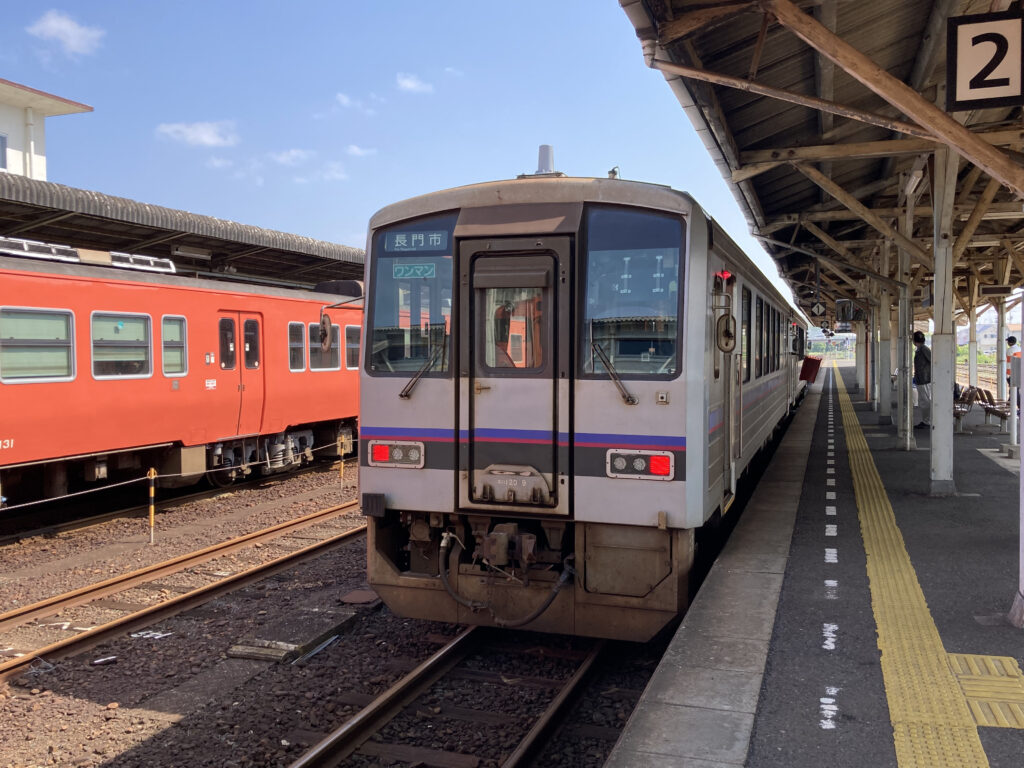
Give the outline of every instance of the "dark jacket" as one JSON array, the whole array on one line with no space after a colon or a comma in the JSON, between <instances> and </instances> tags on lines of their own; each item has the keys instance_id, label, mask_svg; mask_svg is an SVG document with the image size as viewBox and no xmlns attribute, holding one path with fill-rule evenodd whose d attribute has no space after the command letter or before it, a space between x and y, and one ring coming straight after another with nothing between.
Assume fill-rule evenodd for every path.
<instances>
[{"instance_id":1,"label":"dark jacket","mask_svg":"<svg viewBox=\"0 0 1024 768\"><path fill-rule=\"evenodd\" d=\"M931 383L931 352L929 348L923 344L918 346L914 355L913 366L914 364L914 384L927 384Z\"/></svg>"}]
</instances>

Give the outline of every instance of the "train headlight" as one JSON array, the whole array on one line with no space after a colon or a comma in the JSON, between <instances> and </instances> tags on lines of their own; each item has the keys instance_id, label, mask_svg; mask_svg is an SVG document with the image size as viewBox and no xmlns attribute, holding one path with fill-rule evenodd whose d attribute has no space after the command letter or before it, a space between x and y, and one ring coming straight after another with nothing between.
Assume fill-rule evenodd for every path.
<instances>
[{"instance_id":1,"label":"train headlight","mask_svg":"<svg viewBox=\"0 0 1024 768\"><path fill-rule=\"evenodd\" d=\"M614 478L620 478L671 481L674 477L675 454L670 451L660 451L621 449L609 449L606 455L606 476Z\"/></svg>"},{"instance_id":2,"label":"train headlight","mask_svg":"<svg viewBox=\"0 0 1024 768\"><path fill-rule=\"evenodd\" d=\"M374 467L390 467L419 469L424 466L425 451L424 444L420 442L400 441L386 441L370 440L368 447L368 456L367 465Z\"/></svg>"}]
</instances>

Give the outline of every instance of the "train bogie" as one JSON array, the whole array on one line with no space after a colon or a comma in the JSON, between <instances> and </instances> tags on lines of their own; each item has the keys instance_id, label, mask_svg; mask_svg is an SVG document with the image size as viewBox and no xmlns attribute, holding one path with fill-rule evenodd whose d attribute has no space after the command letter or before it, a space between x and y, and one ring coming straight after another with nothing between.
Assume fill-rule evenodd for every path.
<instances>
[{"instance_id":1,"label":"train bogie","mask_svg":"<svg viewBox=\"0 0 1024 768\"><path fill-rule=\"evenodd\" d=\"M374 217L367 266L368 303L361 393L360 484L369 525L369 582L400 615L636 640L649 638L686 608L697 530L728 512L740 476L800 396L794 340L803 328L778 293L691 198L666 188L623 181L544 177L483 184L424 196L385 209Z\"/></svg>"}]
</instances>

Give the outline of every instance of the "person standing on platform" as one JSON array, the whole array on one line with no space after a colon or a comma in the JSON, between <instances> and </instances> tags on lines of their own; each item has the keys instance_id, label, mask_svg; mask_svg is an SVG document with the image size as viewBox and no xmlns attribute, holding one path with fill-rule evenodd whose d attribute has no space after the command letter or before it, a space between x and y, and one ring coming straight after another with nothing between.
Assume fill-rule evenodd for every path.
<instances>
[{"instance_id":1,"label":"person standing on platform","mask_svg":"<svg viewBox=\"0 0 1024 768\"><path fill-rule=\"evenodd\" d=\"M1006 345L1007 343L1005 359L1006 360L1005 373L1008 386L1010 385L1011 373L1011 357L1021 357L1021 352L1020 348L1014 349L1017 343L1017 338L1011 335L1006 338Z\"/></svg>"},{"instance_id":2,"label":"person standing on platform","mask_svg":"<svg viewBox=\"0 0 1024 768\"><path fill-rule=\"evenodd\" d=\"M917 388L922 415L922 421L915 425L915 429L922 429L930 427L932 395L931 372L931 351L925 344L925 335L920 331L915 331L913 335L913 343L916 348L913 361L913 368L914 372L913 381Z\"/></svg>"}]
</instances>

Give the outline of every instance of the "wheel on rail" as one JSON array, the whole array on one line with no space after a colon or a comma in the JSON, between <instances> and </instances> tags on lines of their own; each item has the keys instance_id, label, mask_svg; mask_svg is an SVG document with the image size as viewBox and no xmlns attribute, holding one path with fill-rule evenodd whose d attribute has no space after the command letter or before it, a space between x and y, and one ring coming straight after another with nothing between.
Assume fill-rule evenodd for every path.
<instances>
[{"instance_id":1,"label":"wheel on rail","mask_svg":"<svg viewBox=\"0 0 1024 768\"><path fill-rule=\"evenodd\" d=\"M206 473L206 477L211 486L218 488L226 488L232 485L235 481L237 473L236 469L220 468L219 469L209 470Z\"/></svg>"}]
</instances>

